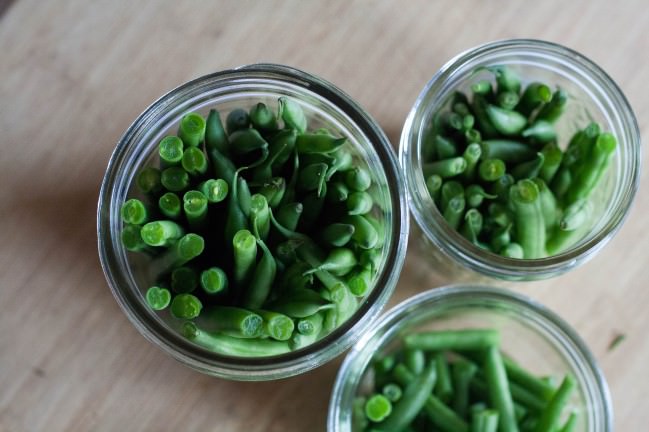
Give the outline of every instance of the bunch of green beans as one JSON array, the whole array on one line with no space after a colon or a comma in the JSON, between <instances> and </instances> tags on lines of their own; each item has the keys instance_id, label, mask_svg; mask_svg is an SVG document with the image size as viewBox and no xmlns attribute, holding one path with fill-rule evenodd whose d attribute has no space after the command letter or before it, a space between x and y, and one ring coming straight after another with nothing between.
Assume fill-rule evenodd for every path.
<instances>
[{"instance_id":1,"label":"bunch of green beans","mask_svg":"<svg viewBox=\"0 0 649 432\"><path fill-rule=\"evenodd\" d=\"M450 99L448 107L435 114L423 151L423 172L427 188L437 207L449 225L478 247L506 257L520 259L536 259L561 253L584 237L593 224L593 206L589 199L607 170L617 144L614 135L602 131L598 123L591 123L574 134L567 143L560 143L555 124L567 108L568 96L561 87L554 90L544 83L532 82L524 86L515 71L503 66L481 68L492 74L493 80L478 80L471 87L471 101L465 93L456 91Z\"/></svg>"},{"instance_id":2,"label":"bunch of green beans","mask_svg":"<svg viewBox=\"0 0 649 432\"><path fill-rule=\"evenodd\" d=\"M549 379L535 376L504 356L499 349L500 333L490 329L467 329L465 330L431 331L406 334L392 351L375 358L369 370L363 395L356 396L352 409L353 432L398 432L436 431L445 432L570 432L575 430L578 417L576 410L566 414L577 381L567 374L557 388Z\"/></svg>"},{"instance_id":3,"label":"bunch of green beans","mask_svg":"<svg viewBox=\"0 0 649 432\"><path fill-rule=\"evenodd\" d=\"M249 109L237 108L228 113L224 125L218 110L212 109L206 118L197 113L188 113L181 119L176 135L165 136L158 145L159 166L154 162L140 171L136 179L137 189L121 207L123 245L129 251L148 254L151 282L145 294L146 303L156 311L167 310L173 319L178 319L184 336L203 347L225 355L250 357L277 355L308 346L339 326L355 312L374 283L385 239L381 206L374 202L380 194L366 163L352 154L350 142L326 129L308 130L307 119L298 102L281 96L276 112L264 103L257 103Z\"/></svg>"}]
</instances>

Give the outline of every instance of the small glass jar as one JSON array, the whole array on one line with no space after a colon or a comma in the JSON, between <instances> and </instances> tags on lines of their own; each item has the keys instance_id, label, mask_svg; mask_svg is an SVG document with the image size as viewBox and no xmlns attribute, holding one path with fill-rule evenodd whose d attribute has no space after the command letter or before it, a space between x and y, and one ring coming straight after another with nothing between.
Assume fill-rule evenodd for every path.
<instances>
[{"instance_id":1,"label":"small glass jar","mask_svg":"<svg viewBox=\"0 0 649 432\"><path fill-rule=\"evenodd\" d=\"M158 99L137 118L124 134L111 157L102 185L98 208L98 228L99 254L106 278L117 301L136 328L150 341L181 362L203 373L236 380L271 380L303 373L332 359L351 346L366 329L375 321L395 287L405 256L409 222L404 185L393 149L384 133L375 121L347 95L330 83L302 71L281 65L259 64L207 75L180 86ZM148 308L143 293L150 281L143 256L126 251L120 240L121 222L119 215L121 205L132 190L136 173L157 157L157 143L167 133L174 133L181 117L189 111L204 113L214 107L224 114L238 107L248 108L261 101L274 105L280 96L289 96L300 105L314 128L327 127L348 138L353 152L366 163L384 206L382 213L385 222L386 236L378 274L374 286L352 317L325 337L302 349L273 357L253 358L231 357L214 353L189 342L179 332L180 325Z\"/></svg>"},{"instance_id":2,"label":"small glass jar","mask_svg":"<svg viewBox=\"0 0 649 432\"><path fill-rule=\"evenodd\" d=\"M489 43L469 50L453 58L438 71L421 92L408 116L401 136L400 149L400 161L405 175L411 211L423 235L419 236L425 245L423 250L447 273L473 281L480 274L495 278L515 280L530 280L556 276L574 268L592 257L610 240L620 227L628 212L638 187L641 156L639 129L633 112L621 90L601 68L580 54L562 46L547 42L534 40L506 40ZM582 239L559 254L540 259L512 259L503 257L476 247L448 225L427 191L422 170L422 144L431 124L432 116L446 104L455 90L468 91L471 84L488 72L476 72L476 68L503 65L513 68L525 81L538 81L562 88L569 94L567 109L555 126L562 143L591 121L598 121L604 131L609 131L616 136L618 143L615 155L605 176L601 181L591 199L594 205L594 219L591 229Z\"/></svg>"},{"instance_id":3,"label":"small glass jar","mask_svg":"<svg viewBox=\"0 0 649 432\"><path fill-rule=\"evenodd\" d=\"M348 354L338 373L331 397L328 418L328 432L352 432L352 403L366 384L367 372L373 358L389 350L394 341L413 331L474 328L491 328L501 331L501 349L516 362L538 376L562 376L570 372L576 379L578 389L570 400L570 406L578 411L579 419L576 432L609 432L613 430L613 417L611 400L606 382L592 355L581 339L569 325L548 309L527 297L505 290L483 286L457 285L433 289L417 295L400 304L385 314L372 330L363 336Z\"/></svg>"}]
</instances>

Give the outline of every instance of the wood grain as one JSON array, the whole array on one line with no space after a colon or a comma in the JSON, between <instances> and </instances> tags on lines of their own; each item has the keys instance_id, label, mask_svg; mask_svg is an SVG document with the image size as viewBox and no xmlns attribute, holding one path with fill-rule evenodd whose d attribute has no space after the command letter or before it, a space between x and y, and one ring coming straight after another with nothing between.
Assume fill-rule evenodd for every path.
<instances>
[{"instance_id":1,"label":"wood grain","mask_svg":"<svg viewBox=\"0 0 649 432\"><path fill-rule=\"evenodd\" d=\"M340 359L303 376L270 383L235 383L204 376L185 368L148 343L131 326L111 296L100 269L96 252L95 213L99 184L114 144L136 115L161 94L183 82L206 73L243 64L263 61L290 64L326 78L347 91L378 120L396 146L404 119L421 88L441 65L463 49L494 39L528 37L556 41L580 51L602 66L623 89L635 110L644 135L649 125L649 95L646 84L649 71L648 9L643 1L546 1L542 2L449 0L396 2L384 1L217 1L17 0L0 19L0 219L0 431L158 431L162 430L277 431L324 430L329 395ZM549 281L517 285L513 288L549 305L579 331L596 355L611 387L618 431L640 431L649 423L647 363L649 359L647 267L649 260L649 236L643 212L649 211L645 177L629 220L611 243L589 263L567 275ZM425 288L449 282L441 269L431 268L412 248L391 305ZM606 351L610 340L619 331L628 337L615 351Z\"/></svg>"}]
</instances>

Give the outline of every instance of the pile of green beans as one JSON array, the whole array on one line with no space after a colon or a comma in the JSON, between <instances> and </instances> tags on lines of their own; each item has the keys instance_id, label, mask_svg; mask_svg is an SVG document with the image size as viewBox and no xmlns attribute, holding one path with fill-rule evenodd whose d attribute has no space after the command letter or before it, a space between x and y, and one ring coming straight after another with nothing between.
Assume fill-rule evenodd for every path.
<instances>
[{"instance_id":1,"label":"pile of green beans","mask_svg":"<svg viewBox=\"0 0 649 432\"><path fill-rule=\"evenodd\" d=\"M355 398L352 409L353 432L409 432L426 431L455 432L574 432L578 419L577 411L565 413L576 386L575 378L568 374L557 387L550 379L535 376L503 355L500 350L500 333L490 329L467 329L463 330L429 331L406 334L394 349L375 358L364 380L363 393Z\"/></svg>"},{"instance_id":2,"label":"pile of green beans","mask_svg":"<svg viewBox=\"0 0 649 432\"><path fill-rule=\"evenodd\" d=\"M544 83L532 82L525 86L514 71L504 66L481 68L492 74L494 80L482 79L471 85L471 101L464 92L454 91L448 106L435 114L422 153L422 166L427 188L437 207L449 225L478 247L506 257L520 259L537 259L561 253L584 237L593 224L593 206L589 198L605 174L617 144L614 135L602 131L598 123L591 123L575 133L567 143L560 143L555 124L567 108L568 96L562 88L552 89Z\"/></svg>"},{"instance_id":3,"label":"pile of green beans","mask_svg":"<svg viewBox=\"0 0 649 432\"><path fill-rule=\"evenodd\" d=\"M151 308L177 321L185 337L208 349L224 355L249 357L278 355L310 345L346 321L356 310L374 284L385 240L383 211L377 200L380 194L365 162L352 154L350 142L326 129L308 130L307 118L298 102L281 96L275 111L261 101L248 109L238 108L229 112L223 124L219 111L212 109L207 117L191 112L182 117L176 135L165 136L159 143L157 158L137 174L137 188L121 207L123 245L127 250L148 255L151 281L144 297Z\"/></svg>"}]
</instances>

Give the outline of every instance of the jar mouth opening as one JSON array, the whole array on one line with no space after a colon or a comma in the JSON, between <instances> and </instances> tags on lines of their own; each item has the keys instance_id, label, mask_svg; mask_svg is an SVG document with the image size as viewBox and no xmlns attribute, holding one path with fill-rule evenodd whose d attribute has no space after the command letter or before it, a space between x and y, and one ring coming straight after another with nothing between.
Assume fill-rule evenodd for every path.
<instances>
[{"instance_id":1,"label":"jar mouth opening","mask_svg":"<svg viewBox=\"0 0 649 432\"><path fill-rule=\"evenodd\" d=\"M613 420L613 410L609 389L603 374L594 357L580 336L561 318L543 305L528 297L505 289L481 285L449 285L431 289L406 300L391 309L376 322L371 331L367 332L352 348L338 371L332 392L328 417L328 431L351 431L340 426L348 421L351 404L365 371L369 366L374 354L390 344L403 328L413 323L421 324L419 318L423 316L423 321L438 319L442 308L449 306L451 312L462 308L491 309L497 304L497 309L509 307L516 308L509 311L525 322L534 322L539 328L534 330L545 336L548 342L560 349L562 357L569 361L574 373L581 384L590 419L598 432L612 430Z\"/></svg>"},{"instance_id":2,"label":"jar mouth opening","mask_svg":"<svg viewBox=\"0 0 649 432\"><path fill-rule=\"evenodd\" d=\"M204 76L188 82L168 92L148 107L129 127L119 141L110 159L100 191L97 219L100 261L111 291L127 316L145 338L184 363L207 374L242 380L260 380L281 378L304 372L332 359L352 344L356 335L365 330L377 317L393 291L405 257L409 223L404 183L390 142L374 119L341 90L325 80L294 68L273 64L253 64ZM170 112L192 110L208 92L232 86L234 82L268 87L269 91L280 88L287 92L296 91L298 95L313 95L326 109L333 110L348 121L363 138L362 144L369 155L379 163L374 165L384 180L388 200L386 244L383 260L391 265L383 265L376 277L374 286L353 315L329 334L304 348L281 355L255 358L227 356L215 353L194 344L172 329L145 304L128 264L126 253L119 239L120 222L116 203L123 199L132 182L124 179L130 151L137 147L144 147L148 140L146 135L157 123L167 121Z\"/></svg>"},{"instance_id":3,"label":"jar mouth opening","mask_svg":"<svg viewBox=\"0 0 649 432\"><path fill-rule=\"evenodd\" d=\"M628 213L639 185L640 176L641 150L638 125L629 103L619 87L601 68L584 56L570 49L554 43L530 39L513 39L490 42L468 50L449 60L429 81L418 96L407 118L401 135L399 151L400 162L405 174L410 208L414 218L426 236L430 240L447 255L460 260L470 268L481 273L505 279L535 279L553 276L567 271L591 257L608 242L621 226ZM519 259L507 258L479 248L450 228L428 194L422 172L420 154L424 124L430 117L430 113L441 107L445 98L460 80L466 77L476 65L493 65L502 63L519 64L539 68L543 65L554 73L560 74L580 87L606 119L607 126L618 137L618 149L614 161L617 177L611 181L619 184L611 195L611 204L591 229L590 233L567 250L549 257L536 259Z\"/></svg>"}]
</instances>

